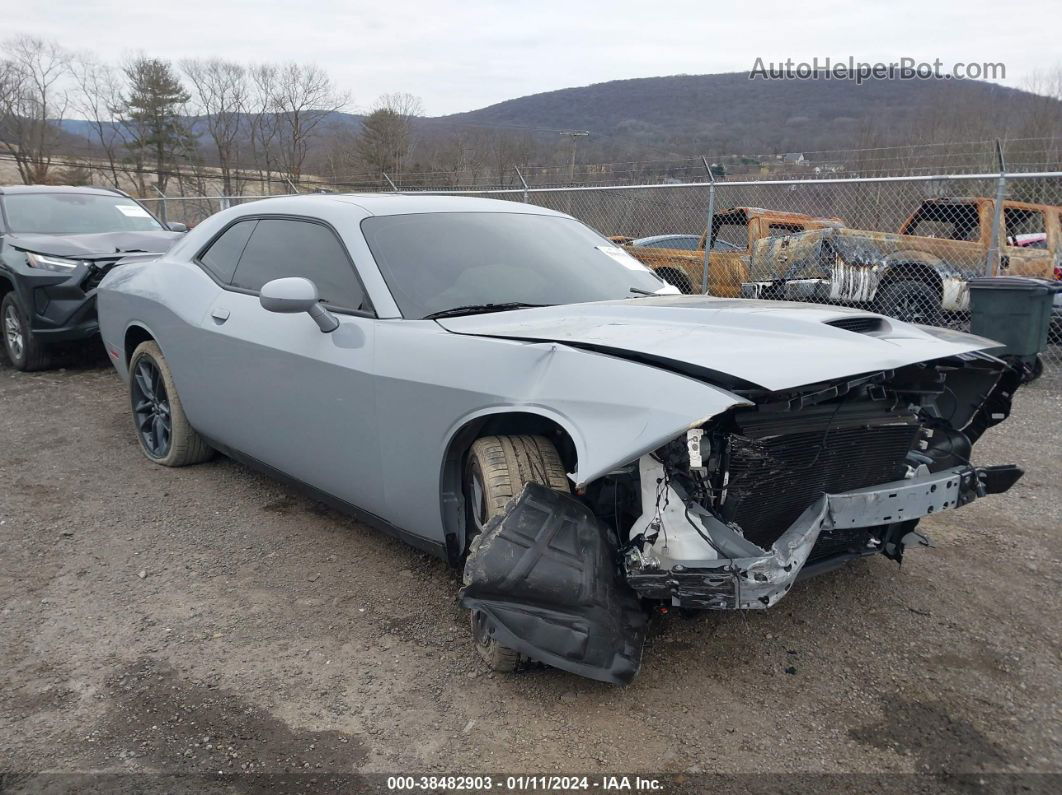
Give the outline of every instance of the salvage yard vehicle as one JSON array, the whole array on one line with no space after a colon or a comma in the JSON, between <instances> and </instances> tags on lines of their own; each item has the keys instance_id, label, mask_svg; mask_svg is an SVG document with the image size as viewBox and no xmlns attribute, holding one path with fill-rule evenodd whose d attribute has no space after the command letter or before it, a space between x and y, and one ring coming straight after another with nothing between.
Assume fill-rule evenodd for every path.
<instances>
[{"instance_id":1,"label":"salvage yard vehicle","mask_svg":"<svg viewBox=\"0 0 1062 795\"><path fill-rule=\"evenodd\" d=\"M987 198L936 198L924 200L895 233L837 227L762 240L753 247L751 279L741 286L743 297L830 302L867 307L904 321L938 325L946 320L946 314L969 309L968 278L984 275L992 238L995 200ZM1003 203L1002 228L998 233L999 267L993 274L1050 278L1062 261L1062 207L1007 200Z\"/></svg>"},{"instance_id":2,"label":"salvage yard vehicle","mask_svg":"<svg viewBox=\"0 0 1062 795\"><path fill-rule=\"evenodd\" d=\"M299 485L309 493L464 569L460 602L469 609L476 649L495 670L510 671L529 658L605 682L629 682L639 668L648 610L655 606L732 610L770 607L787 594L798 579L873 553L900 560L907 545L926 543L916 528L919 519L1007 489L1022 475L1016 466L978 467L969 463L972 446L986 429L1006 418L1019 377L1001 361L982 352L993 342L953 331L928 329L844 308L681 295L609 241L570 217L544 208L475 198L386 195L322 195L266 199L212 215L158 260L126 265L107 274L98 291L105 348L128 387L136 436L147 459L170 467L205 461L217 450Z\"/></svg>"},{"instance_id":3,"label":"salvage yard vehicle","mask_svg":"<svg viewBox=\"0 0 1062 795\"><path fill-rule=\"evenodd\" d=\"M184 225L163 226L140 204L120 190L84 187L36 186L13 186L0 188L0 327L7 356L18 370L45 370L51 363L53 344L91 339L98 334L95 300L97 284L118 261L134 256L155 256L166 251L180 235Z\"/></svg>"},{"instance_id":4,"label":"salvage yard vehicle","mask_svg":"<svg viewBox=\"0 0 1062 795\"><path fill-rule=\"evenodd\" d=\"M712 224L712 250L709 258L708 293L715 296L740 297L743 283L749 279L749 257L755 242L764 238L783 236L810 230L842 226L840 218L821 218L799 213L777 211L751 207L737 207L714 214ZM655 245L639 243L653 238L611 238L623 242L628 252L682 292L689 294L702 292L706 230L693 247L672 244L665 240Z\"/></svg>"}]
</instances>

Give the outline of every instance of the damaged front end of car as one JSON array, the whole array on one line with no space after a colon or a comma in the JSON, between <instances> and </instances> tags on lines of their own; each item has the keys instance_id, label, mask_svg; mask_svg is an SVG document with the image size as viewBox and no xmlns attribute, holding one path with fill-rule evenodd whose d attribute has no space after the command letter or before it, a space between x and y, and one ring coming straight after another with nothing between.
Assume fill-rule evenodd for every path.
<instances>
[{"instance_id":1,"label":"damaged front end of car","mask_svg":"<svg viewBox=\"0 0 1062 795\"><path fill-rule=\"evenodd\" d=\"M752 405L738 405L693 427L662 446L580 487L574 497L530 483L474 542L466 562L462 605L481 611L492 637L530 658L598 680L626 683L637 673L645 626L644 608L655 605L697 609L762 609L776 604L799 579L877 552L899 562L907 545L929 543L916 529L921 518L1009 489L1023 472L1014 465L979 467L970 463L971 448L987 428L1005 419L1021 376L995 357L976 352L779 392L756 389L733 390Z\"/></svg>"}]
</instances>

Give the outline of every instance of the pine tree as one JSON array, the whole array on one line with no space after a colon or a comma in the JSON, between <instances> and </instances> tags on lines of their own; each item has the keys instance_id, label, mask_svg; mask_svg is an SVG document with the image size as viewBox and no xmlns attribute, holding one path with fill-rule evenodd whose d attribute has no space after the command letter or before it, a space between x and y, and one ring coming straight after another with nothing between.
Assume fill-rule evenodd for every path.
<instances>
[{"instance_id":1,"label":"pine tree","mask_svg":"<svg viewBox=\"0 0 1062 795\"><path fill-rule=\"evenodd\" d=\"M395 176L401 171L404 158L410 146L410 126L408 118L390 108L380 108L375 110L362 121L362 128L355 142L355 151L364 168L374 173L388 173Z\"/></svg>"},{"instance_id":2,"label":"pine tree","mask_svg":"<svg viewBox=\"0 0 1062 795\"><path fill-rule=\"evenodd\" d=\"M140 57L128 64L124 69L128 84L128 94L123 97L122 112L129 135L127 147L132 150L138 162L142 159L152 159L154 163L157 188L164 193L171 168L182 155L189 152L196 146L192 134L181 118L181 110L190 98L171 66L165 61Z\"/></svg>"}]
</instances>

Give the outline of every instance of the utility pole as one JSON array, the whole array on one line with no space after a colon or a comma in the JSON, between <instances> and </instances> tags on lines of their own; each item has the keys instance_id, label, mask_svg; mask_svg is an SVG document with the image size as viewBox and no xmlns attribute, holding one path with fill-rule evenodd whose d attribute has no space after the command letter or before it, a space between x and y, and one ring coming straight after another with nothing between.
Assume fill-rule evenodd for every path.
<instances>
[{"instance_id":1,"label":"utility pole","mask_svg":"<svg viewBox=\"0 0 1062 795\"><path fill-rule=\"evenodd\" d=\"M564 131L559 134L571 137L570 181L570 185L575 183L575 174L577 139L581 137L587 137L590 135L589 131Z\"/></svg>"},{"instance_id":2,"label":"utility pole","mask_svg":"<svg viewBox=\"0 0 1062 795\"><path fill-rule=\"evenodd\" d=\"M997 161L999 170L996 189L989 249L986 257L985 272L986 276L1000 275L1000 236L1002 232L1004 236L1003 244L1006 244L1005 230L1002 229L1003 223L1003 205L1006 197L1007 167L1001 143L998 138L995 143Z\"/></svg>"},{"instance_id":3,"label":"utility pole","mask_svg":"<svg viewBox=\"0 0 1062 795\"><path fill-rule=\"evenodd\" d=\"M578 137L589 137L589 131L573 131L563 131L560 135L568 135L571 139L571 157L570 162L569 185L574 187L575 179L576 153ZM567 213L571 216L573 207L573 192L568 192L567 197Z\"/></svg>"}]
</instances>

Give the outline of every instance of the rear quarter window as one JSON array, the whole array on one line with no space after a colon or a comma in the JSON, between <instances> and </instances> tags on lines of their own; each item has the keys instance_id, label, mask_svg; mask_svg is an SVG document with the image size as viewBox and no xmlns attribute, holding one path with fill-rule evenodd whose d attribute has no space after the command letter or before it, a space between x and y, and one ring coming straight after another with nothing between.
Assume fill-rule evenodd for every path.
<instances>
[{"instance_id":1,"label":"rear quarter window","mask_svg":"<svg viewBox=\"0 0 1062 795\"><path fill-rule=\"evenodd\" d=\"M220 236L215 239L199 258L199 262L220 281L225 284L230 284L244 249L257 222L254 218L238 222L227 228Z\"/></svg>"}]
</instances>

